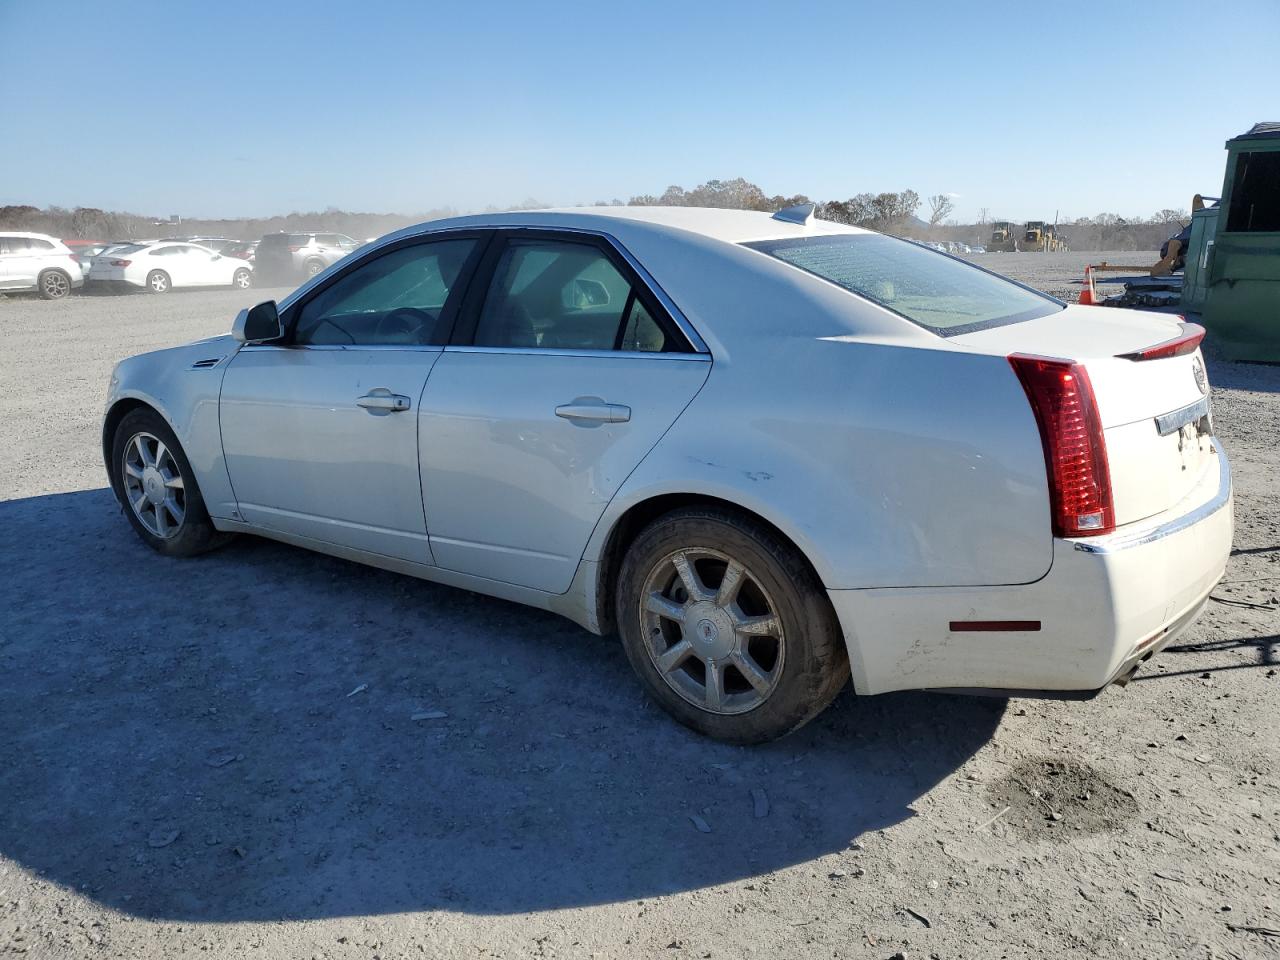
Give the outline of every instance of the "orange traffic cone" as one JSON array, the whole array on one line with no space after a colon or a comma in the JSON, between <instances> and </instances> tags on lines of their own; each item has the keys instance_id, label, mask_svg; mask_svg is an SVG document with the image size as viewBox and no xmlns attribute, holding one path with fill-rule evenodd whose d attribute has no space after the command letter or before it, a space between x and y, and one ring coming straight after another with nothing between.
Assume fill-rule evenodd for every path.
<instances>
[{"instance_id":1,"label":"orange traffic cone","mask_svg":"<svg viewBox=\"0 0 1280 960\"><path fill-rule=\"evenodd\" d=\"M1080 293L1078 302L1082 305L1097 305L1098 299L1091 270L1091 266L1086 266L1083 284L1083 288Z\"/></svg>"}]
</instances>

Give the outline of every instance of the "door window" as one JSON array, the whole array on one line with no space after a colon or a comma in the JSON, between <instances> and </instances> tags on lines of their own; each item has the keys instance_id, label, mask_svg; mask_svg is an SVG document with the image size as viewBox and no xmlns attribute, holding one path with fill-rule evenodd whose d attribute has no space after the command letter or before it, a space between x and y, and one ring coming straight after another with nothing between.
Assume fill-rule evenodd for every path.
<instances>
[{"instance_id":1,"label":"door window","mask_svg":"<svg viewBox=\"0 0 1280 960\"><path fill-rule=\"evenodd\" d=\"M23 237L0 237L0 254L20 255L28 253L31 245L31 239Z\"/></svg>"},{"instance_id":2,"label":"door window","mask_svg":"<svg viewBox=\"0 0 1280 960\"><path fill-rule=\"evenodd\" d=\"M510 241L497 263L477 324L474 342L477 346L522 348L662 351L667 344L666 334L642 304L629 282L599 248L590 244L556 241Z\"/></svg>"},{"instance_id":3,"label":"door window","mask_svg":"<svg viewBox=\"0 0 1280 960\"><path fill-rule=\"evenodd\" d=\"M447 339L452 319L446 305L476 241L472 239L454 239L402 247L381 255L346 272L301 306L294 329L294 343L306 345L442 345Z\"/></svg>"}]
</instances>

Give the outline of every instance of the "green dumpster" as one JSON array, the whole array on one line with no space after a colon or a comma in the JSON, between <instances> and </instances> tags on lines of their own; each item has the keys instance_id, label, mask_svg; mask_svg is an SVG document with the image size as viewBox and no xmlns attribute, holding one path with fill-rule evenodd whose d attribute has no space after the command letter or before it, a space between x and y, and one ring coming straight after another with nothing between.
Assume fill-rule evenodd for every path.
<instances>
[{"instance_id":1,"label":"green dumpster","mask_svg":"<svg viewBox=\"0 0 1280 960\"><path fill-rule=\"evenodd\" d=\"M1204 284L1203 321L1223 355L1230 359L1280 362L1280 123L1258 123L1248 132L1227 142L1228 156L1222 196L1211 246L1206 239L1202 273L1208 276L1197 279Z\"/></svg>"}]
</instances>

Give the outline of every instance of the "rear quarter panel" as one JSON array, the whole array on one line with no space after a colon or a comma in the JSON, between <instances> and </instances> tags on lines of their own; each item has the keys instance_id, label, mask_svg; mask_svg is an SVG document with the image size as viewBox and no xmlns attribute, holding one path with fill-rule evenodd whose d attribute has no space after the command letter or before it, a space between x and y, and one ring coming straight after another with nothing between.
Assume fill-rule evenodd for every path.
<instances>
[{"instance_id":1,"label":"rear quarter panel","mask_svg":"<svg viewBox=\"0 0 1280 960\"><path fill-rule=\"evenodd\" d=\"M863 341L852 338L816 339L782 333L716 362L705 388L614 498L588 546L587 559L598 559L609 529L630 506L665 493L697 493L732 501L766 518L790 536L808 556L827 588L1012 584L1036 581L1048 572L1053 554L1043 456L1038 429L1021 387L1005 358L955 351L944 344L935 349Z\"/></svg>"}]
</instances>

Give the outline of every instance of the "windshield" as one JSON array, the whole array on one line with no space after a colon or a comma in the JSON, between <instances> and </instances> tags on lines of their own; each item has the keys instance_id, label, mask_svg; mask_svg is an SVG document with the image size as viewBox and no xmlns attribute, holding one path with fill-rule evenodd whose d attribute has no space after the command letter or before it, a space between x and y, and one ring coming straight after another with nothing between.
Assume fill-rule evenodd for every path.
<instances>
[{"instance_id":1,"label":"windshield","mask_svg":"<svg viewBox=\"0 0 1280 960\"><path fill-rule=\"evenodd\" d=\"M1046 316L1064 309L1066 305L968 263L909 242L875 234L853 235L848 234L750 242L744 244L824 279L877 304L936 334L950 336Z\"/></svg>"}]
</instances>

